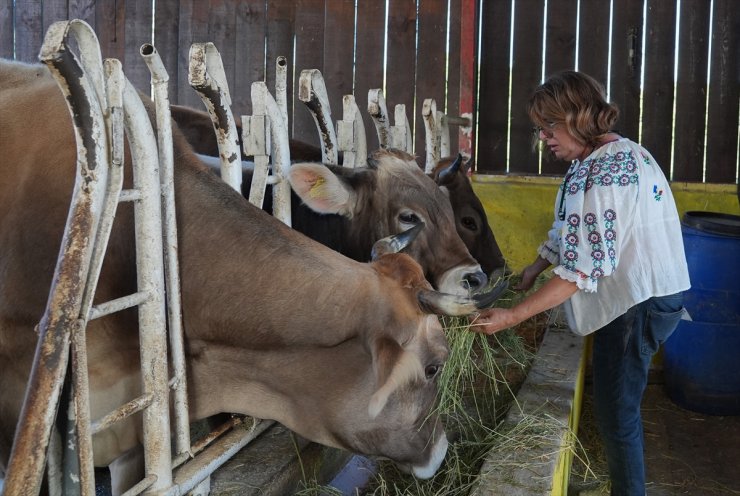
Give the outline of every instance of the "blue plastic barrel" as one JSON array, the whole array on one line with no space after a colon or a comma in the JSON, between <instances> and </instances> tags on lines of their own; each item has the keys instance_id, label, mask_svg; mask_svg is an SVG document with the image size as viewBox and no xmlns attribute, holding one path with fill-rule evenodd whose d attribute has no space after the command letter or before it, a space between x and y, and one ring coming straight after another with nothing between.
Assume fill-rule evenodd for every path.
<instances>
[{"instance_id":1,"label":"blue plastic barrel","mask_svg":"<svg viewBox=\"0 0 740 496\"><path fill-rule=\"evenodd\" d=\"M667 394L677 405L690 410L713 415L740 415L740 216L719 213L694 211L686 213L682 219L682 233L692 288L685 295L685 306L693 321L682 321L674 333L664 344L664 377Z\"/></svg>"}]
</instances>

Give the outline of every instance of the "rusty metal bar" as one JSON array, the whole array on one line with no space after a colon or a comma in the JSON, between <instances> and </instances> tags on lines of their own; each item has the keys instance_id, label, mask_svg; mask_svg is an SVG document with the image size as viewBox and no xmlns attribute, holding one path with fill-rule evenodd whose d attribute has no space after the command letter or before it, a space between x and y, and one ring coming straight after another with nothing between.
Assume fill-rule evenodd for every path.
<instances>
[{"instance_id":1,"label":"rusty metal bar","mask_svg":"<svg viewBox=\"0 0 740 496\"><path fill-rule=\"evenodd\" d=\"M75 422L77 431L77 447L79 459L79 483L81 494L91 496L95 495L95 487L92 442L90 428L89 385L85 322L80 318L77 327L73 330L71 348L74 401Z\"/></svg>"},{"instance_id":2,"label":"rusty metal bar","mask_svg":"<svg viewBox=\"0 0 740 496\"><path fill-rule=\"evenodd\" d=\"M84 293L81 314L84 320L83 326L87 325L91 307L108 242L123 183L124 143L123 104L122 97L124 78L120 61L113 59L108 59L104 62L105 80L105 91L108 101L108 106L104 115L109 148L108 165L108 179L106 185L105 199L95 243Z\"/></svg>"},{"instance_id":3,"label":"rusty metal bar","mask_svg":"<svg viewBox=\"0 0 740 496\"><path fill-rule=\"evenodd\" d=\"M241 157L236 124L231 109L231 100L220 54L212 42L205 43L193 43L190 48L189 57L189 72L188 79L189 83L201 98L211 118L216 135L221 163L221 178L237 191L241 191L242 176L241 165Z\"/></svg>"},{"instance_id":4,"label":"rusty metal bar","mask_svg":"<svg viewBox=\"0 0 740 496\"><path fill-rule=\"evenodd\" d=\"M64 472L62 466L62 445L61 436L58 429L52 429L47 452L47 478L49 489L49 494L56 496L62 494L63 488L63 482ZM2 494L2 484L0 480L0 494Z\"/></svg>"},{"instance_id":5,"label":"rusty metal bar","mask_svg":"<svg viewBox=\"0 0 740 496\"><path fill-rule=\"evenodd\" d=\"M387 108L384 96L382 89L370 89L368 92L368 111L375 125L376 131L378 138L380 148L388 148L392 146L390 139L390 127Z\"/></svg>"},{"instance_id":6,"label":"rusty metal bar","mask_svg":"<svg viewBox=\"0 0 740 496\"><path fill-rule=\"evenodd\" d=\"M446 118L448 125L454 125L462 127L471 127L471 120L469 117L461 116L451 116L447 115Z\"/></svg>"},{"instance_id":7,"label":"rusty metal bar","mask_svg":"<svg viewBox=\"0 0 740 496\"><path fill-rule=\"evenodd\" d=\"M115 423L124 419L142 410L150 405L153 400L152 394L148 393L140 396L130 401L113 411L107 414L103 417L93 422L90 427L90 431L94 435L109 427Z\"/></svg>"},{"instance_id":8,"label":"rusty metal bar","mask_svg":"<svg viewBox=\"0 0 740 496\"><path fill-rule=\"evenodd\" d=\"M150 474L143 479L131 488L125 492L124 492L122 496L135 496L140 494L152 486L157 480L157 475Z\"/></svg>"},{"instance_id":9,"label":"rusty metal bar","mask_svg":"<svg viewBox=\"0 0 740 496\"><path fill-rule=\"evenodd\" d=\"M326 164L336 165L338 163L337 150L337 137L334 128L331 115L331 110L325 85L321 72L316 69L310 69L301 71L299 82L298 98L303 101L311 113L317 128L319 134L322 152L322 161Z\"/></svg>"},{"instance_id":10,"label":"rusty metal bar","mask_svg":"<svg viewBox=\"0 0 740 496\"><path fill-rule=\"evenodd\" d=\"M247 419L253 422L251 426L238 426L209 447L197 457L181 467L174 476L175 486L165 494L169 496L178 496L189 491L217 469L231 457L274 423L275 422L249 418Z\"/></svg>"},{"instance_id":11,"label":"rusty metal bar","mask_svg":"<svg viewBox=\"0 0 740 496\"><path fill-rule=\"evenodd\" d=\"M72 115L89 115L88 119L73 119L78 153L78 167L71 205L46 309L39 325L39 340L7 469L4 489L6 494L21 495L34 495L39 492L51 427L58 408L60 393L68 362L71 331L77 325L82 303L82 290L86 281L104 195L102 185L107 181L107 167L97 167L107 160L104 122L101 108L105 107L105 96L96 87L102 80L102 64L97 40L89 25L78 21L53 23L47 32L39 57L47 66L62 90ZM82 62L64 48L65 39L70 33L77 38Z\"/></svg>"},{"instance_id":12,"label":"rusty metal bar","mask_svg":"<svg viewBox=\"0 0 740 496\"><path fill-rule=\"evenodd\" d=\"M211 431L207 435L200 439L190 447L190 452L178 455L173 461L173 469L178 467L202 451L215 440L234 427L243 423L242 418L231 418Z\"/></svg>"}]
</instances>

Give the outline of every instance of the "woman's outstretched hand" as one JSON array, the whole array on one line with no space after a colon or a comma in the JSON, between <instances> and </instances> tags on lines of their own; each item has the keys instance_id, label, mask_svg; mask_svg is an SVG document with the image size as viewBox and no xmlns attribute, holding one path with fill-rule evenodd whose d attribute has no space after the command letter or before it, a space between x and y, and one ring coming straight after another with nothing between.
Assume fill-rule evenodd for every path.
<instances>
[{"instance_id":1,"label":"woman's outstretched hand","mask_svg":"<svg viewBox=\"0 0 740 496\"><path fill-rule=\"evenodd\" d=\"M510 327L519 322L511 308L491 308L480 312L471 318L470 323L470 330L476 332L487 334L492 334Z\"/></svg>"},{"instance_id":2,"label":"woman's outstretched hand","mask_svg":"<svg viewBox=\"0 0 740 496\"><path fill-rule=\"evenodd\" d=\"M495 308L484 310L470 318L470 331L491 334L513 326L539 313L550 309L562 303L574 294L578 290L577 283L556 276L549 279L544 285L511 308Z\"/></svg>"}]
</instances>

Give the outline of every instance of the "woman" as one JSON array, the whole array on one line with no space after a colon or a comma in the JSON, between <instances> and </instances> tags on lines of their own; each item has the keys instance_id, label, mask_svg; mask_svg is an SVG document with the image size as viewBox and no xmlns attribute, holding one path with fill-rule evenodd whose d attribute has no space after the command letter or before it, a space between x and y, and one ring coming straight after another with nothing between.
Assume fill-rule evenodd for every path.
<instances>
[{"instance_id":1,"label":"woman","mask_svg":"<svg viewBox=\"0 0 740 496\"><path fill-rule=\"evenodd\" d=\"M556 198L554 223L546 241L539 247L537 260L524 269L518 289L530 289L539 274L552 264L554 277L513 308L495 308L481 312L470 329L490 334L512 326L536 314L562 304L571 330L580 335L593 334L593 380L595 415L607 455L613 495L645 495L642 424L640 405L652 356L676 327L683 313L682 292L690 287L678 215L668 182L654 159L644 148L611 130L618 117L618 107L606 101L603 87L587 74L565 70L550 77L536 89L528 104L528 112L538 137L557 158L572 162Z\"/></svg>"}]
</instances>

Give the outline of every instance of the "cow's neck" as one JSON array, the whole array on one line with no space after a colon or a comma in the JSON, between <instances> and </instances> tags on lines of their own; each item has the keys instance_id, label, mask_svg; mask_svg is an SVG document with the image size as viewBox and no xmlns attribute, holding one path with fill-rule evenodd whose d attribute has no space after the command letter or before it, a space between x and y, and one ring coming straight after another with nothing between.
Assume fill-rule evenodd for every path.
<instances>
[{"instance_id":1,"label":"cow's neck","mask_svg":"<svg viewBox=\"0 0 740 496\"><path fill-rule=\"evenodd\" d=\"M341 440L325 429L328 417L351 414L353 408L367 409L367 404L351 405L357 397L367 398L374 385L372 365L370 357L356 338L331 348L291 347L257 351L199 341L190 343L188 350L188 383L191 420L196 420L222 412L235 413L276 420L298 433L315 441L345 449ZM336 397L348 398L340 408L346 408L348 412L336 411ZM334 405L334 411L327 411L328 405Z\"/></svg>"},{"instance_id":2,"label":"cow's neck","mask_svg":"<svg viewBox=\"0 0 740 496\"><path fill-rule=\"evenodd\" d=\"M377 276L371 267L346 258L296 232L248 203L245 199L209 173L185 169L178 174L177 184L178 218L183 314L187 332L191 335L218 342L247 343L251 346L264 348L282 344L307 342L317 345L333 346L353 336L374 310L371 305L360 306L369 315L347 314L347 300L372 301L383 296ZM286 306L284 293L277 298L276 290L291 295L287 300L295 302L295 306ZM341 330L325 337L321 332L326 327Z\"/></svg>"}]
</instances>

